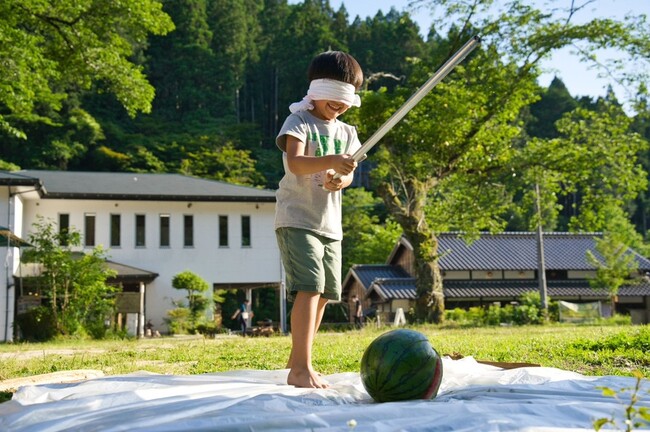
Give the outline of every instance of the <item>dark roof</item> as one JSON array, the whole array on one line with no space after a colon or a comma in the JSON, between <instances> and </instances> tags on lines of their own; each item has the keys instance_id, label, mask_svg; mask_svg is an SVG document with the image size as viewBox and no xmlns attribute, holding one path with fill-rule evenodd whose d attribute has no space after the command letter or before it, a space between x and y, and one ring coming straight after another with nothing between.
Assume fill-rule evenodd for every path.
<instances>
[{"instance_id":1,"label":"dark roof","mask_svg":"<svg viewBox=\"0 0 650 432\"><path fill-rule=\"evenodd\" d=\"M186 201L275 202L275 191L236 185L218 181L202 179L178 174L89 172L25 170L11 173L4 172L4 177L0 177L0 185L6 184L2 180L8 181L12 176L27 181L31 178L32 184L42 183L41 197L51 199L103 199L172 201Z\"/></svg>"},{"instance_id":2,"label":"dark roof","mask_svg":"<svg viewBox=\"0 0 650 432\"><path fill-rule=\"evenodd\" d=\"M401 268L393 265L383 265L380 264L376 265L354 265L350 270L356 279L363 285L364 289L368 289L375 279L404 278L410 278L409 274Z\"/></svg>"},{"instance_id":3,"label":"dark roof","mask_svg":"<svg viewBox=\"0 0 650 432\"><path fill-rule=\"evenodd\" d=\"M519 298L523 293L539 290L538 282L534 280L472 280L466 281L455 280L443 282L443 290L445 298L450 299L477 298ZM608 297L606 290L594 290L586 280L564 280L562 281L547 281L547 293L551 299L557 299L568 298L603 299ZM376 293L382 300L394 299L416 299L415 278L406 278L402 279L376 279L366 294ZM650 284L646 282L637 285L625 286L619 288L618 297L643 296L650 296Z\"/></svg>"},{"instance_id":4,"label":"dark roof","mask_svg":"<svg viewBox=\"0 0 650 432\"><path fill-rule=\"evenodd\" d=\"M40 186L40 180L36 178L32 177L16 172L0 171L0 186Z\"/></svg>"},{"instance_id":5,"label":"dark roof","mask_svg":"<svg viewBox=\"0 0 650 432\"><path fill-rule=\"evenodd\" d=\"M118 282L122 282L126 281L150 283L160 275L157 273L109 260L106 260L105 263L108 268L116 272L114 277L109 278L109 281ZM27 278L41 275L42 269L42 265L37 263L29 262L22 262L14 273L14 277L20 278L25 277ZM72 258L80 259L86 255L83 251L72 252Z\"/></svg>"},{"instance_id":6,"label":"dark roof","mask_svg":"<svg viewBox=\"0 0 650 432\"><path fill-rule=\"evenodd\" d=\"M462 238L460 233L439 233L440 268L445 271L500 270L537 270L537 242L536 233L520 232L507 232L499 234L482 233L480 238L469 244ZM376 295L383 299L416 299L415 279L391 262L405 250L412 254L412 245L403 237L391 253L388 265L355 265L350 271L363 285L368 295ZM594 271L595 267L587 261L587 250L602 259L595 249L595 238L601 237L602 233L544 233L545 269L550 270L571 270ZM523 293L540 290L537 279L525 279L458 280L446 279L442 281L445 298L519 298ZM607 298L607 292L594 290L588 280L584 279L547 280L547 293L552 298ZM618 296L650 296L650 283L621 287ZM630 249L629 253L634 254L640 271L650 271L650 260Z\"/></svg>"},{"instance_id":7,"label":"dark roof","mask_svg":"<svg viewBox=\"0 0 650 432\"><path fill-rule=\"evenodd\" d=\"M469 244L457 233L444 233L439 235L439 252L441 256L439 263L442 270L450 271L457 270L534 270L538 269L537 252L537 240L536 233L526 232L505 232L498 234L482 233L480 238ZM543 234L545 266L546 270L594 270L594 266L587 261L587 251L591 251L596 257L602 259L601 255L596 251L594 238L601 237L602 233L560 233L551 232ZM631 250L635 256L640 271L650 271L650 260Z\"/></svg>"},{"instance_id":8,"label":"dark roof","mask_svg":"<svg viewBox=\"0 0 650 432\"><path fill-rule=\"evenodd\" d=\"M446 298L509 297L516 298L527 292L539 291L539 284L537 280L482 280L460 281L444 281L444 294ZM608 298L607 290L592 288L587 280L552 280L547 282L547 292L551 299L567 297L596 298ZM645 282L640 284L619 287L618 297L641 296L650 296L650 284Z\"/></svg>"},{"instance_id":9,"label":"dark roof","mask_svg":"<svg viewBox=\"0 0 650 432\"><path fill-rule=\"evenodd\" d=\"M129 280L140 281L150 283L159 276L159 274L124 264L108 260L106 260L107 267L116 272L116 276L113 278L119 281Z\"/></svg>"},{"instance_id":10,"label":"dark roof","mask_svg":"<svg viewBox=\"0 0 650 432\"><path fill-rule=\"evenodd\" d=\"M376 279L365 295L369 296L374 292L380 297L385 300L390 299L416 299L416 285L415 287L416 280L413 278L403 278L399 279Z\"/></svg>"}]
</instances>

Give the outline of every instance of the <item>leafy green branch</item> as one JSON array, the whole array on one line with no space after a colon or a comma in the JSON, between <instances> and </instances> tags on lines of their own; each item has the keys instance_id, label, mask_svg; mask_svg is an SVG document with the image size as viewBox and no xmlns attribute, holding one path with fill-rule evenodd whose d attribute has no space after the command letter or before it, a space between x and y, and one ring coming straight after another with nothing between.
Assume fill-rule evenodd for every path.
<instances>
[{"instance_id":1,"label":"leafy green branch","mask_svg":"<svg viewBox=\"0 0 650 432\"><path fill-rule=\"evenodd\" d=\"M644 381L643 374L639 371L632 371L636 381L634 387L625 387L617 391L607 387L598 387L604 396L613 397L625 407L625 431L630 432L637 428L650 426L650 408L644 406L640 407L637 406L641 399L642 390L641 388ZM610 418L599 418L593 422L594 431L600 431L604 426L609 425L615 427L619 427L613 414ZM629 401L622 398L627 392L631 392ZM650 390L644 392L650 396Z\"/></svg>"}]
</instances>

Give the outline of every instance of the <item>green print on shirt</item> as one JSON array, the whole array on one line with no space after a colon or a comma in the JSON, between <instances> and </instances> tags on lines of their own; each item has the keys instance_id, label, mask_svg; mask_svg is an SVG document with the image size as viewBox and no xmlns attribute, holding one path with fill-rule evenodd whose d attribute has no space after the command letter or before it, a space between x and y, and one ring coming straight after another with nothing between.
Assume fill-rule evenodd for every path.
<instances>
[{"instance_id":1,"label":"green print on shirt","mask_svg":"<svg viewBox=\"0 0 650 432\"><path fill-rule=\"evenodd\" d=\"M317 157L329 154L330 144L330 137L323 135L319 135L314 132L312 132L309 140L317 144L317 147L315 151L315 155ZM342 154L343 142L339 139L334 139L334 154Z\"/></svg>"}]
</instances>

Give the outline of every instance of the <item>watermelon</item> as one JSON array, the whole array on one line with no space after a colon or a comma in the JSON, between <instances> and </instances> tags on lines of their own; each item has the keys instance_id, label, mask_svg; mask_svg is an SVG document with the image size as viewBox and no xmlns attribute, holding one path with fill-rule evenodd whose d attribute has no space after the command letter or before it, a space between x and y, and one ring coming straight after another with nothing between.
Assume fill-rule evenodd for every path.
<instances>
[{"instance_id":1,"label":"watermelon","mask_svg":"<svg viewBox=\"0 0 650 432\"><path fill-rule=\"evenodd\" d=\"M407 329L397 329L385 333L374 339L366 349L361 360L361 378L363 386L371 397L377 402L387 402L420 399L431 399L436 396L442 380L443 370L442 361L438 353L429 342L426 336L419 332Z\"/></svg>"}]
</instances>

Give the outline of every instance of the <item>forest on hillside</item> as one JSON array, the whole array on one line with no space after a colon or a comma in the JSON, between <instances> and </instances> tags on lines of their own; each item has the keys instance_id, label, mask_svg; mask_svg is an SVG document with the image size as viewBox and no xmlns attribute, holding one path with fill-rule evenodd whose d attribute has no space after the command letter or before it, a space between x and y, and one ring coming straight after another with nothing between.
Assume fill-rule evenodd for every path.
<instances>
[{"instance_id":1,"label":"forest on hillside","mask_svg":"<svg viewBox=\"0 0 650 432\"><path fill-rule=\"evenodd\" d=\"M414 245L417 262L435 262L438 255L436 233L455 230L474 235L480 231L531 230L541 223L545 230L616 231L618 240L645 251L648 205L650 117L646 88L650 42L646 16L630 16L621 21L609 19L578 20L582 9L599 1L557 2L558 8L540 11L528 0L450 2L443 0L413 0L413 6L437 7L445 13L428 29L420 29L408 13L394 10L364 18L349 16L344 6L335 11L326 0L306 0L292 5L285 0L125 0L116 3L92 0L6 0L0 6L0 65L0 170L33 169L99 171L174 172L274 190L282 174L281 156L273 141L292 103L302 99L308 87L306 69L313 56L325 50L346 50L359 61L365 74L361 107L345 113L344 121L356 125L363 142L446 60L473 35L480 35L483 43L392 130L361 165L362 180L345 194L346 266L359 262L383 262L397 234L404 233ZM628 89L627 110L611 91L603 99L571 95L558 77L546 88L539 87L540 61L568 45L578 49L576 54ZM439 278L434 266L422 266L418 288L424 303L431 305ZM619 49L625 60L607 64L595 57L599 49Z\"/></svg>"}]
</instances>

